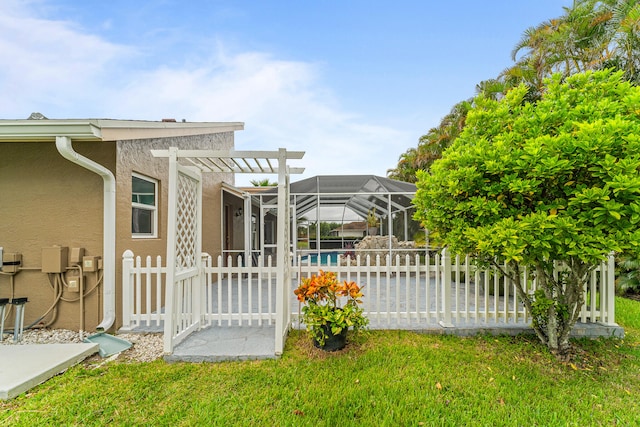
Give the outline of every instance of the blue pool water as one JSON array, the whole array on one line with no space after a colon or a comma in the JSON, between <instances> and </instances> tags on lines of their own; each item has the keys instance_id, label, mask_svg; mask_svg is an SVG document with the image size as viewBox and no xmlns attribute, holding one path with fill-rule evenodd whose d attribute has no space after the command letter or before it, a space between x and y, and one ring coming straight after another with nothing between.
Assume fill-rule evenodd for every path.
<instances>
[{"instance_id":1,"label":"blue pool water","mask_svg":"<svg viewBox=\"0 0 640 427\"><path fill-rule=\"evenodd\" d=\"M324 252L320 254L320 265L329 265L329 260L332 265L336 265L339 252L334 251L332 252ZM311 253L313 254L301 256L302 263L306 264L309 259L312 265L318 265L318 253Z\"/></svg>"}]
</instances>

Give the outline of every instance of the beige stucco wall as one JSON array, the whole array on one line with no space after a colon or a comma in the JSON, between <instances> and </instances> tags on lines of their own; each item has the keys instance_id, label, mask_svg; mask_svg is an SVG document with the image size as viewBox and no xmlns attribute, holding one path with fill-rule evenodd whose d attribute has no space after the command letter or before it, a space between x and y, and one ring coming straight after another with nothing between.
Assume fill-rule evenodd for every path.
<instances>
[{"instance_id":1,"label":"beige stucco wall","mask_svg":"<svg viewBox=\"0 0 640 427\"><path fill-rule=\"evenodd\" d=\"M25 326L35 321L53 304L53 290L49 283L54 277L41 272L42 248L55 245L84 248L87 255L102 255L103 178L62 158L52 143L0 143L0 244L6 252L19 252L23 254L23 270L14 276L0 274L0 297L29 297L25 312ZM116 210L116 328L121 325L122 311L121 256L126 249L132 249L136 255L166 256L168 159L156 159L151 156L149 149L176 146L183 149L233 149L233 131L219 134L162 139L108 142L73 142L74 149L83 155L109 168L116 177ZM131 172L136 172L159 180L159 226L158 239L133 239L131 235ZM233 183L233 174L206 174L204 178L203 205L203 250L216 256L221 250L221 181ZM80 305L77 301L69 302L62 301L57 304L56 320L51 327L79 330L80 325ZM93 331L102 319L102 286L85 298L84 317L86 330ZM87 273L86 290L94 287L97 277L94 273ZM62 297L69 300L77 299L78 294L65 291ZM13 316L7 319L6 327L13 327ZM44 320L52 318L50 313Z\"/></svg>"},{"instance_id":2,"label":"beige stucco wall","mask_svg":"<svg viewBox=\"0 0 640 427\"><path fill-rule=\"evenodd\" d=\"M116 180L117 184L116 259L116 275L119 284L116 288L116 308L117 327L121 325L122 314L121 259L123 252L128 249L144 258L149 255L154 258L159 255L165 260L166 255L168 198L168 178L169 160L165 158L155 158L150 154L150 149L166 149L173 146L183 149L204 149L225 150L234 149L234 132L173 138L127 141L118 141L118 159ZM131 232L131 177L133 172L159 180L159 218L157 238L133 238ZM221 250L221 182L233 183L233 174L205 173L203 177L203 251L217 257Z\"/></svg>"},{"instance_id":3,"label":"beige stucco wall","mask_svg":"<svg viewBox=\"0 0 640 427\"><path fill-rule=\"evenodd\" d=\"M155 158L150 154L150 149L165 149L175 145L183 149L208 149L225 150L233 148L233 132L219 134L177 138L146 140L118 141L118 160L116 180L117 184L117 252L119 257L127 249L132 249L135 254L155 255L166 255L168 184L168 167L169 163L167 158ZM134 172L160 181L159 196L160 201L158 239L133 238L131 234L131 177ZM215 254L220 253L221 213L220 205L221 197L221 182L233 183L233 174L204 173L203 178L203 251Z\"/></svg>"},{"instance_id":4,"label":"beige stucco wall","mask_svg":"<svg viewBox=\"0 0 640 427\"><path fill-rule=\"evenodd\" d=\"M50 284L56 277L41 272L42 248L56 245L70 247L83 247L88 255L102 255L103 178L63 159L57 151L54 143L1 143L0 148L0 244L6 252L18 252L23 254L23 265L26 269L12 277L0 273L0 297L10 297L14 290L13 296L30 298L25 307L25 325L32 323L45 313L53 302L53 290ZM74 143L76 151L115 171L115 143L86 143ZM60 301L57 305L55 327L77 329L80 325L80 303ZM85 320L87 329L96 326L101 319L101 294L95 291L85 298ZM93 273L87 273L86 290L95 286L97 276ZM77 299L78 294L64 291L64 299ZM10 328L13 324L13 313L6 321ZM44 320L51 320L51 313Z\"/></svg>"}]
</instances>

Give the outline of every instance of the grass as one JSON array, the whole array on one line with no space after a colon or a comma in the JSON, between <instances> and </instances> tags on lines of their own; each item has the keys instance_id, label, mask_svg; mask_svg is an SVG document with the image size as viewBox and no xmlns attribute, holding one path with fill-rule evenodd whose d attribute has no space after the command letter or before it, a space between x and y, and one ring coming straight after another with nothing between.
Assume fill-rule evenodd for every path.
<instances>
[{"instance_id":1,"label":"grass","mask_svg":"<svg viewBox=\"0 0 640 427\"><path fill-rule=\"evenodd\" d=\"M640 391L640 302L617 298L617 318L628 336L624 339L580 340L575 342L575 353L571 362L559 362L532 337L501 337L483 336L467 338L415 334L407 331L374 331L359 338L342 351L328 354L314 348L307 333L292 332L281 360L221 363L217 364L112 363L98 367L79 365L11 401L0 403L0 425L213 425L344 426L353 425L532 426L639 425L640 411L637 402Z\"/></svg>"}]
</instances>

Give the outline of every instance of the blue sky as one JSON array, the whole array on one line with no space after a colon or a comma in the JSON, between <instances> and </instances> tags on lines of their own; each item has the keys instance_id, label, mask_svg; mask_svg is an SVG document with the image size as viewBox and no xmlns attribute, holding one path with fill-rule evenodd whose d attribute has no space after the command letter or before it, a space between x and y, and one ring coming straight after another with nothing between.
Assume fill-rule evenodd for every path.
<instances>
[{"instance_id":1,"label":"blue sky","mask_svg":"<svg viewBox=\"0 0 640 427\"><path fill-rule=\"evenodd\" d=\"M236 150L285 148L306 151L305 159L295 164L307 168L305 175L291 177L294 181L316 175L335 174L374 174L384 176L404 151L417 145L418 138L440 122L455 103L474 95L475 85L512 65L510 53L526 28L560 15L573 0L338 1L126 0L1 0L0 9L0 69L0 118L25 118L35 110L50 118L107 118L153 120L172 118L194 121L245 121L245 130L236 133ZM249 179L276 178L268 176L238 177L237 184L247 184Z\"/></svg>"}]
</instances>

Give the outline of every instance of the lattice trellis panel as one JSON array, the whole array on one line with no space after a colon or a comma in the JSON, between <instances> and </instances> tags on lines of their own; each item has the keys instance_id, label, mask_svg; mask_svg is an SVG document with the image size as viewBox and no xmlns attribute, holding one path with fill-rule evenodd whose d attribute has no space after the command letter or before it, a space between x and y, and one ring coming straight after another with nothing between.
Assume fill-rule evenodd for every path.
<instances>
[{"instance_id":1,"label":"lattice trellis panel","mask_svg":"<svg viewBox=\"0 0 640 427\"><path fill-rule=\"evenodd\" d=\"M197 252L197 244L199 236L198 223L198 214L200 207L198 204L198 182L192 178L178 172L177 189L176 241L176 270L180 270L196 266Z\"/></svg>"}]
</instances>

